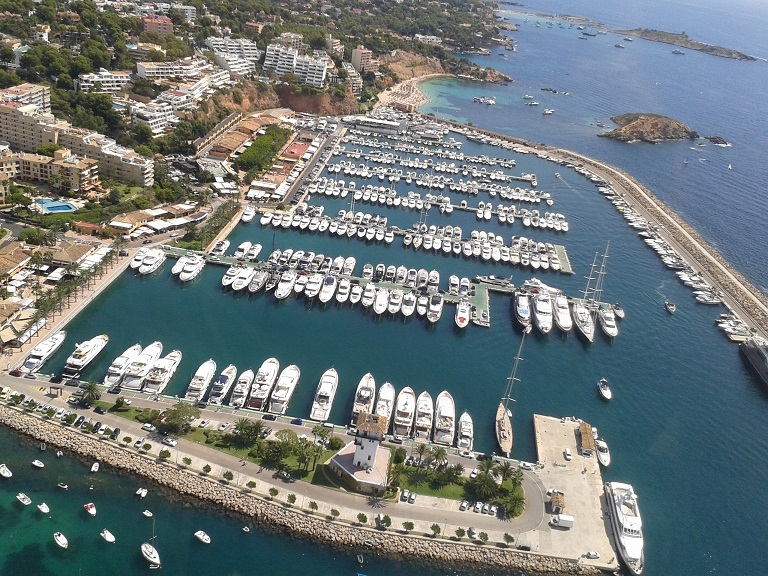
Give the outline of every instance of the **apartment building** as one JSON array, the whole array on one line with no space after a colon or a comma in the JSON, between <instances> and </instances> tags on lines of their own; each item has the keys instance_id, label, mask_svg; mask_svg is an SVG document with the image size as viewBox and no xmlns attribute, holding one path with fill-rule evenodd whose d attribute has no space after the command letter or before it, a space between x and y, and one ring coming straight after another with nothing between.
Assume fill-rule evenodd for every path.
<instances>
[{"instance_id":1,"label":"apartment building","mask_svg":"<svg viewBox=\"0 0 768 576\"><path fill-rule=\"evenodd\" d=\"M51 113L50 100L50 89L45 86L28 83L19 85L0 90L0 102L13 102L25 105L28 104L33 104L43 113Z\"/></svg>"},{"instance_id":2,"label":"apartment building","mask_svg":"<svg viewBox=\"0 0 768 576\"><path fill-rule=\"evenodd\" d=\"M143 17L142 21L145 31L152 32L163 36L174 35L174 27L172 21L166 16L159 16L153 15Z\"/></svg>"},{"instance_id":3,"label":"apartment building","mask_svg":"<svg viewBox=\"0 0 768 576\"><path fill-rule=\"evenodd\" d=\"M137 62L137 76L142 79L151 80L156 80L172 78L189 79L200 77L203 73L212 69L212 66L204 59L192 57L170 62Z\"/></svg>"},{"instance_id":4,"label":"apartment building","mask_svg":"<svg viewBox=\"0 0 768 576\"><path fill-rule=\"evenodd\" d=\"M252 76L256 71L256 64L251 60L225 53L215 53L214 57L217 65L226 70L232 75L245 76Z\"/></svg>"},{"instance_id":5,"label":"apartment building","mask_svg":"<svg viewBox=\"0 0 768 576\"><path fill-rule=\"evenodd\" d=\"M369 71L375 71L376 67L372 61L372 51L364 48L361 44L358 47L352 50L351 64L358 73L363 74Z\"/></svg>"},{"instance_id":6,"label":"apartment building","mask_svg":"<svg viewBox=\"0 0 768 576\"><path fill-rule=\"evenodd\" d=\"M273 71L278 75L293 74L297 76L299 83L322 89L327 73L327 64L325 60L307 56L300 56L295 48L287 48L278 44L270 44L267 49L263 68L268 71Z\"/></svg>"},{"instance_id":7,"label":"apartment building","mask_svg":"<svg viewBox=\"0 0 768 576\"><path fill-rule=\"evenodd\" d=\"M246 39L208 37L205 43L216 55L223 54L229 55L251 61L255 64L259 62L262 56L263 52L259 50L256 43Z\"/></svg>"},{"instance_id":8,"label":"apartment building","mask_svg":"<svg viewBox=\"0 0 768 576\"><path fill-rule=\"evenodd\" d=\"M131 76L130 72L124 71L116 71L112 72L102 68L96 73L82 74L76 81L77 90L88 93L94 91L113 93L123 91L127 85L131 80Z\"/></svg>"},{"instance_id":9,"label":"apartment building","mask_svg":"<svg viewBox=\"0 0 768 576\"><path fill-rule=\"evenodd\" d=\"M168 103L155 101L146 104L138 103L131 107L131 116L133 125L144 125L150 128L154 137L162 134L169 130L179 119L175 114L172 106Z\"/></svg>"},{"instance_id":10,"label":"apartment building","mask_svg":"<svg viewBox=\"0 0 768 576\"><path fill-rule=\"evenodd\" d=\"M289 32L286 32L281 34L278 38L274 39L274 43L278 44L284 47L296 50L308 49L309 47L303 40L303 35Z\"/></svg>"},{"instance_id":11,"label":"apartment building","mask_svg":"<svg viewBox=\"0 0 768 576\"><path fill-rule=\"evenodd\" d=\"M300 83L317 89L321 89L325 80L327 72L327 63L324 59L320 59L309 56L298 56L296 59L294 73L298 78Z\"/></svg>"},{"instance_id":12,"label":"apartment building","mask_svg":"<svg viewBox=\"0 0 768 576\"><path fill-rule=\"evenodd\" d=\"M352 91L354 95L359 97L362 92L363 85L363 81L361 76L355 69L352 64L348 62L342 63L342 67L347 73L347 78L352 88Z\"/></svg>"},{"instance_id":13,"label":"apartment building","mask_svg":"<svg viewBox=\"0 0 768 576\"><path fill-rule=\"evenodd\" d=\"M150 51L158 51L165 54L165 50L159 45L151 43L138 43L136 44L131 44L126 46L129 58L135 62L139 62L146 61Z\"/></svg>"},{"instance_id":14,"label":"apartment building","mask_svg":"<svg viewBox=\"0 0 768 576\"><path fill-rule=\"evenodd\" d=\"M196 8L193 6L178 4L172 4L171 8L180 12L184 15L186 22L194 22L196 19Z\"/></svg>"},{"instance_id":15,"label":"apartment building","mask_svg":"<svg viewBox=\"0 0 768 576\"><path fill-rule=\"evenodd\" d=\"M95 159L81 158L74 155L69 150L62 148L54 152L54 157L44 156L32 153L4 151L0 153L0 174L29 182L55 182L60 190L71 190L85 194L91 191L101 191L101 185L99 181L98 163Z\"/></svg>"}]
</instances>

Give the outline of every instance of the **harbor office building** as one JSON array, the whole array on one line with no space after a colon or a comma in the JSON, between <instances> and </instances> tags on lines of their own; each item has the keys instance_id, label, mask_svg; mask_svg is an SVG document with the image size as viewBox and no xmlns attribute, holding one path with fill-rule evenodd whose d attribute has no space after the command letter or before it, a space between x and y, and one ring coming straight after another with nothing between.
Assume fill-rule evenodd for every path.
<instances>
[{"instance_id":1,"label":"harbor office building","mask_svg":"<svg viewBox=\"0 0 768 576\"><path fill-rule=\"evenodd\" d=\"M330 469L351 489L357 492L377 496L384 496L388 481L388 473L391 456L390 450L381 446L388 426L388 419L378 415L361 412L358 417L358 422L354 441L350 442L330 459Z\"/></svg>"}]
</instances>

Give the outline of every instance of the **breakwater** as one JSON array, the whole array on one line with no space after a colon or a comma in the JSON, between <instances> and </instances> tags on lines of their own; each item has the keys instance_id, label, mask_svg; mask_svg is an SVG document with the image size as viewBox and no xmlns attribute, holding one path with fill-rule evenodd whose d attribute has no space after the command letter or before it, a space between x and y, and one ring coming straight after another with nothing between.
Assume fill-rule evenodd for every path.
<instances>
[{"instance_id":1,"label":"breakwater","mask_svg":"<svg viewBox=\"0 0 768 576\"><path fill-rule=\"evenodd\" d=\"M597 574L599 570L572 560L516 551L510 548L400 534L393 531L382 531L342 523L292 508L284 504L222 483L216 480L131 451L10 407L0 406L0 424L47 444L128 473L140 476L184 495L244 517L260 525L301 538L310 539L340 549L364 551L368 555L401 560L406 559L431 566L440 565L477 571L492 569L496 572L515 573L521 571L531 574Z\"/></svg>"}]
</instances>

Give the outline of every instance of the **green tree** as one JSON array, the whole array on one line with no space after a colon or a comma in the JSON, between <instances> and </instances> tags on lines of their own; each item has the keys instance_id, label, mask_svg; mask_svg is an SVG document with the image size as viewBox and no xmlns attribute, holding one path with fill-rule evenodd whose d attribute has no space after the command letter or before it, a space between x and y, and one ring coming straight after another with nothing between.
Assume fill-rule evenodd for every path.
<instances>
[{"instance_id":1,"label":"green tree","mask_svg":"<svg viewBox=\"0 0 768 576\"><path fill-rule=\"evenodd\" d=\"M489 538L488 534L485 532L480 532L478 536L480 540L483 544L486 544L488 542Z\"/></svg>"},{"instance_id":2,"label":"green tree","mask_svg":"<svg viewBox=\"0 0 768 576\"><path fill-rule=\"evenodd\" d=\"M189 466L193 463L192 462L191 458L187 457L183 457L182 460L183 465L185 466Z\"/></svg>"},{"instance_id":3,"label":"green tree","mask_svg":"<svg viewBox=\"0 0 768 576\"><path fill-rule=\"evenodd\" d=\"M337 520L340 515L340 511L334 508L330 510L330 514L334 520Z\"/></svg>"},{"instance_id":4,"label":"green tree","mask_svg":"<svg viewBox=\"0 0 768 576\"><path fill-rule=\"evenodd\" d=\"M163 449L159 454L159 459L164 460L168 459L171 455L170 451L166 449Z\"/></svg>"},{"instance_id":5,"label":"green tree","mask_svg":"<svg viewBox=\"0 0 768 576\"><path fill-rule=\"evenodd\" d=\"M204 475L206 475L210 473L212 469L210 465L208 464L207 464L203 467L202 471Z\"/></svg>"},{"instance_id":6,"label":"green tree","mask_svg":"<svg viewBox=\"0 0 768 576\"><path fill-rule=\"evenodd\" d=\"M430 528L433 534L433 537L437 538L440 534L441 532L441 528L437 523L433 523Z\"/></svg>"},{"instance_id":7,"label":"green tree","mask_svg":"<svg viewBox=\"0 0 768 576\"><path fill-rule=\"evenodd\" d=\"M387 528L391 527L392 521L390 516L386 515L384 515L381 521L381 524L386 528Z\"/></svg>"},{"instance_id":8,"label":"green tree","mask_svg":"<svg viewBox=\"0 0 768 576\"><path fill-rule=\"evenodd\" d=\"M510 545L515 541L514 536L508 533L503 534L503 538L508 547Z\"/></svg>"},{"instance_id":9,"label":"green tree","mask_svg":"<svg viewBox=\"0 0 768 576\"><path fill-rule=\"evenodd\" d=\"M414 525L412 521L407 521L402 523L403 528L406 532L410 532L414 529Z\"/></svg>"},{"instance_id":10,"label":"green tree","mask_svg":"<svg viewBox=\"0 0 768 576\"><path fill-rule=\"evenodd\" d=\"M236 444L245 447L252 447L260 437L264 429L264 425L262 421L256 421L245 418L239 418L236 422L233 431L234 440Z\"/></svg>"},{"instance_id":11,"label":"green tree","mask_svg":"<svg viewBox=\"0 0 768 576\"><path fill-rule=\"evenodd\" d=\"M359 513L357 516L357 519L360 524L363 525L367 524L368 520L368 519L367 515L363 513Z\"/></svg>"},{"instance_id":12,"label":"green tree","mask_svg":"<svg viewBox=\"0 0 768 576\"><path fill-rule=\"evenodd\" d=\"M295 494L289 494L286 499L288 503L288 504L293 505L295 504L297 498Z\"/></svg>"},{"instance_id":13,"label":"green tree","mask_svg":"<svg viewBox=\"0 0 768 576\"><path fill-rule=\"evenodd\" d=\"M186 433L189 429L191 424L195 419L199 418L201 413L200 409L195 406L183 402L179 402L168 410L161 424L161 429L172 433L179 434Z\"/></svg>"},{"instance_id":14,"label":"green tree","mask_svg":"<svg viewBox=\"0 0 768 576\"><path fill-rule=\"evenodd\" d=\"M88 381L83 387L83 393L82 398L83 402L86 402L92 404L100 399L101 393L99 386L96 382Z\"/></svg>"},{"instance_id":15,"label":"green tree","mask_svg":"<svg viewBox=\"0 0 768 576\"><path fill-rule=\"evenodd\" d=\"M466 532L463 528L457 528L455 531L456 537L460 540L465 536Z\"/></svg>"},{"instance_id":16,"label":"green tree","mask_svg":"<svg viewBox=\"0 0 768 576\"><path fill-rule=\"evenodd\" d=\"M252 490L256 488L257 485L255 481L251 480L246 485L247 488L252 491Z\"/></svg>"},{"instance_id":17,"label":"green tree","mask_svg":"<svg viewBox=\"0 0 768 576\"><path fill-rule=\"evenodd\" d=\"M500 478L501 482L503 483L510 479L516 470L519 470L509 461L505 460L505 461L498 463L495 468L496 475Z\"/></svg>"},{"instance_id":18,"label":"green tree","mask_svg":"<svg viewBox=\"0 0 768 576\"><path fill-rule=\"evenodd\" d=\"M228 470L223 473L223 477L226 482L230 482L233 480L234 476L232 472Z\"/></svg>"},{"instance_id":19,"label":"green tree","mask_svg":"<svg viewBox=\"0 0 768 576\"><path fill-rule=\"evenodd\" d=\"M423 443L419 443L416 448L416 452L419 458L419 464L430 454L431 450L428 445Z\"/></svg>"},{"instance_id":20,"label":"green tree","mask_svg":"<svg viewBox=\"0 0 768 576\"><path fill-rule=\"evenodd\" d=\"M133 441L132 437L128 436L124 436L122 440L125 444L129 444Z\"/></svg>"},{"instance_id":21,"label":"green tree","mask_svg":"<svg viewBox=\"0 0 768 576\"><path fill-rule=\"evenodd\" d=\"M270 497L274 499L278 494L278 490L275 488L273 487L269 489L268 494L269 492Z\"/></svg>"},{"instance_id":22,"label":"green tree","mask_svg":"<svg viewBox=\"0 0 768 576\"><path fill-rule=\"evenodd\" d=\"M310 501L308 504L309 509L314 513L318 510L318 506L317 502L313 501Z\"/></svg>"}]
</instances>

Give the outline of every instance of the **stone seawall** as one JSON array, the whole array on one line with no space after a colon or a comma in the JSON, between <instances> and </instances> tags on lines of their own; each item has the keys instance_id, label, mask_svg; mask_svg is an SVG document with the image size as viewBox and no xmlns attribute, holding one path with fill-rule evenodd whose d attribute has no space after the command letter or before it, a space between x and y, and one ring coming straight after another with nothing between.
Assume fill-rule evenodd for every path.
<instances>
[{"instance_id":1,"label":"stone seawall","mask_svg":"<svg viewBox=\"0 0 768 576\"><path fill-rule=\"evenodd\" d=\"M119 447L105 440L85 435L74 430L6 406L0 406L0 424L40 441L114 468L143 477L185 495L248 518L253 522L299 537L313 540L341 549L352 549L386 558L419 562L433 566L437 565L472 570L492 570L497 573L558 574L598 574L599 570L570 560L520 552L506 548L399 534L392 531L385 532L336 522L298 510L251 493L244 492L215 480Z\"/></svg>"}]
</instances>

